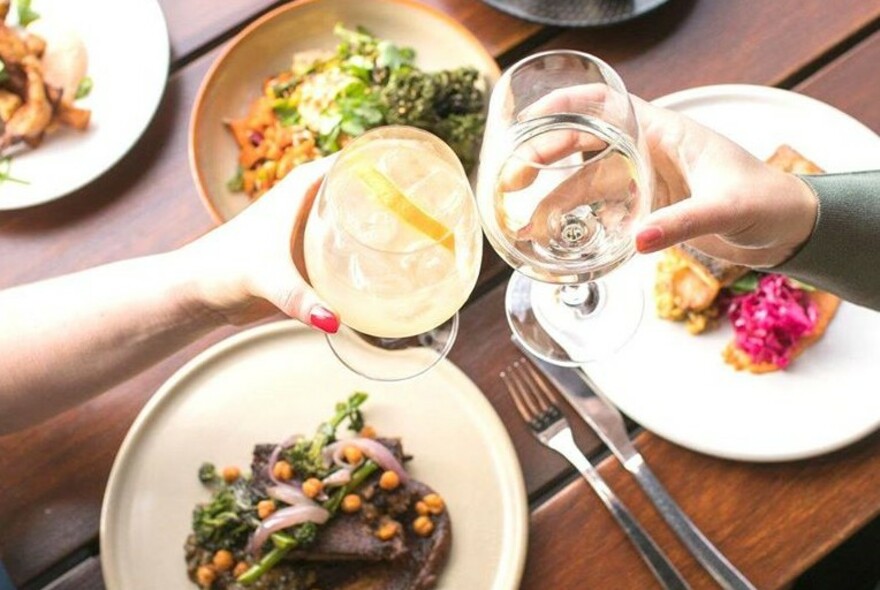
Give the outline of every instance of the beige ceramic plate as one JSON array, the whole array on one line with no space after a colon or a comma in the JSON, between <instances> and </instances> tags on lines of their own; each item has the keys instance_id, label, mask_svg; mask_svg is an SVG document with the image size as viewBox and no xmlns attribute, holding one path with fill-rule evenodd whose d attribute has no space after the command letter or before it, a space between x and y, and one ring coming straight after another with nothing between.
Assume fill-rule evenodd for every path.
<instances>
[{"instance_id":1,"label":"beige ceramic plate","mask_svg":"<svg viewBox=\"0 0 880 590\"><path fill-rule=\"evenodd\" d=\"M239 149L223 123L225 119L243 116L259 93L266 78L289 68L294 52L316 49L334 49L339 41L333 34L334 25L340 22L350 28L362 25L374 35L416 49L416 64L428 72L470 65L481 71L489 89L499 75L498 66L476 38L461 25L444 14L413 0L306 0L283 6L262 17L241 32L218 58L207 75L194 104L189 137L190 167L202 199L216 221L222 222L231 218L250 204L246 194L230 192L225 185L235 172Z\"/></svg>"},{"instance_id":2,"label":"beige ceramic plate","mask_svg":"<svg viewBox=\"0 0 880 590\"><path fill-rule=\"evenodd\" d=\"M296 432L308 432L329 415L335 403L358 389L371 395L364 409L368 421L380 432L402 436L406 451L414 456L409 471L436 489L447 500L453 524L453 551L438 588L448 590L512 590L518 587L526 552L528 510L521 472L509 436L489 403L473 383L447 360L427 373L408 382L387 385L370 382L342 368L319 334L288 320L255 328L213 346L176 373L147 404L130 430L115 461L104 499L101 521L101 553L104 578L108 590L195 589L186 576L183 549L194 504L210 497L196 476L202 461L249 466L251 448L258 442L277 442Z\"/></svg>"}]
</instances>

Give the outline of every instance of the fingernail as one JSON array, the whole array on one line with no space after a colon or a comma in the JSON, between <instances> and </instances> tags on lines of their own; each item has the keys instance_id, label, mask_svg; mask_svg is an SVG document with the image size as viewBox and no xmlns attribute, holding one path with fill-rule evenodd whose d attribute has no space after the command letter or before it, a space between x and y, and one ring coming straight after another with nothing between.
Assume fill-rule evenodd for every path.
<instances>
[{"instance_id":1,"label":"fingernail","mask_svg":"<svg viewBox=\"0 0 880 590\"><path fill-rule=\"evenodd\" d=\"M654 226L649 226L638 232L636 236L636 247L639 252L646 253L652 252L660 248L661 242L663 235L661 228Z\"/></svg>"},{"instance_id":2,"label":"fingernail","mask_svg":"<svg viewBox=\"0 0 880 590\"><path fill-rule=\"evenodd\" d=\"M336 333L339 328L339 321L335 314L321 306L316 306L311 309L309 320L312 326L330 334Z\"/></svg>"}]
</instances>

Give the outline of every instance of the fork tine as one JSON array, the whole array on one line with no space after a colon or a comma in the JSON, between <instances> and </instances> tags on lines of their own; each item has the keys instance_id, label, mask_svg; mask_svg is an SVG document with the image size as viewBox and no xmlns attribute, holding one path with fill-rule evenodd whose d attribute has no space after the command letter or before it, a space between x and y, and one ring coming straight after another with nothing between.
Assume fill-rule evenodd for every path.
<instances>
[{"instance_id":1,"label":"fork tine","mask_svg":"<svg viewBox=\"0 0 880 590\"><path fill-rule=\"evenodd\" d=\"M521 398L530 410L533 418L537 418L546 410L531 393L532 388L528 385L528 381L523 375L520 361L515 361L508 372L513 380L516 384L520 394Z\"/></svg>"},{"instance_id":2,"label":"fork tine","mask_svg":"<svg viewBox=\"0 0 880 590\"><path fill-rule=\"evenodd\" d=\"M558 407L557 397L544 379L540 376L532 365L528 363L523 363L524 368L531 376L532 390L534 394L542 403L547 409L555 407Z\"/></svg>"},{"instance_id":3,"label":"fork tine","mask_svg":"<svg viewBox=\"0 0 880 590\"><path fill-rule=\"evenodd\" d=\"M500 377L505 384L514 403L523 420L529 423L533 420L534 414L526 406L524 402L523 394L520 383L514 381L512 374L511 367L508 367L508 370L500 372Z\"/></svg>"}]
</instances>

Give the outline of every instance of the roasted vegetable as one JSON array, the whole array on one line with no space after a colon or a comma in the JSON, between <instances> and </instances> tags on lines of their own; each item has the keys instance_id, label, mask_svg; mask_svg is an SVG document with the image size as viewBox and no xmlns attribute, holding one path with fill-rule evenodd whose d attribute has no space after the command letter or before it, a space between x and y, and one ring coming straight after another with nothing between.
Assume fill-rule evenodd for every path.
<instances>
[{"instance_id":1,"label":"roasted vegetable","mask_svg":"<svg viewBox=\"0 0 880 590\"><path fill-rule=\"evenodd\" d=\"M350 396L346 402L341 402L336 405L336 413L329 421L319 425L315 435L311 440L302 439L284 453L287 460L293 467L294 471L301 477L316 477L321 479L329 473L330 467L326 466L323 457L323 449L336 439L336 430L343 421L348 420L350 429L358 432L363 426L363 417L359 408L368 398L367 393L357 392Z\"/></svg>"}]
</instances>

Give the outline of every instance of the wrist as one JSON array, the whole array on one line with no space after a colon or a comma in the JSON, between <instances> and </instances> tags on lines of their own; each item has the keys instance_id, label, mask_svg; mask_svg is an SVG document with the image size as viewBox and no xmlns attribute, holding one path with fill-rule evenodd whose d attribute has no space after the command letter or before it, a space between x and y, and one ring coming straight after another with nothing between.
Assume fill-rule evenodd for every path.
<instances>
[{"instance_id":1,"label":"wrist","mask_svg":"<svg viewBox=\"0 0 880 590\"><path fill-rule=\"evenodd\" d=\"M163 259L161 263L166 279L170 279L170 295L175 307L187 321L197 324L202 324L206 327L215 328L229 323L224 313L223 301L217 301L216 293L221 290L217 277L218 273L214 272L188 245L179 249L159 255Z\"/></svg>"},{"instance_id":2,"label":"wrist","mask_svg":"<svg viewBox=\"0 0 880 590\"><path fill-rule=\"evenodd\" d=\"M787 204L782 219L782 226L786 228L785 239L779 255L773 262L772 266L777 266L784 263L796 255L809 240L813 233L817 222L819 202L818 198L810 185L799 177L793 174L786 174L786 185L785 192Z\"/></svg>"},{"instance_id":3,"label":"wrist","mask_svg":"<svg viewBox=\"0 0 880 590\"><path fill-rule=\"evenodd\" d=\"M181 278L179 295L181 304L193 318L198 318L202 321L213 321L216 327L223 325L242 325L263 319L277 313L277 309L265 300L254 295L248 284L248 279L234 269L246 267L247 263L222 255L215 242L205 236L166 255L174 258L173 266Z\"/></svg>"}]
</instances>

